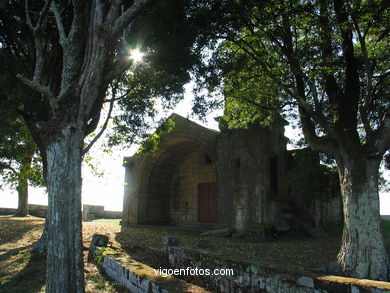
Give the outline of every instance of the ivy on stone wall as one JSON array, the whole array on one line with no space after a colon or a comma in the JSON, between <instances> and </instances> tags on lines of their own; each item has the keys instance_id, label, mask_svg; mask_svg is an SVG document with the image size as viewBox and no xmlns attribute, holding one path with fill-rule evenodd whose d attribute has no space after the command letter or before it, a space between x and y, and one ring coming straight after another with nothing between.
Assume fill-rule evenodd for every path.
<instances>
[{"instance_id":1,"label":"ivy on stone wall","mask_svg":"<svg viewBox=\"0 0 390 293\"><path fill-rule=\"evenodd\" d=\"M155 154L159 149L160 140L162 135L165 134L172 132L175 128L175 122L172 118L168 118L159 126L155 133L152 134L143 144L139 149L136 154Z\"/></svg>"},{"instance_id":2,"label":"ivy on stone wall","mask_svg":"<svg viewBox=\"0 0 390 293\"><path fill-rule=\"evenodd\" d=\"M298 193L305 199L309 201L316 199L323 199L335 197L340 195L337 168L321 164L319 154L309 149L301 149L290 152L291 156L289 160L289 170L287 174L287 181L289 188L295 192L293 193Z\"/></svg>"}]
</instances>

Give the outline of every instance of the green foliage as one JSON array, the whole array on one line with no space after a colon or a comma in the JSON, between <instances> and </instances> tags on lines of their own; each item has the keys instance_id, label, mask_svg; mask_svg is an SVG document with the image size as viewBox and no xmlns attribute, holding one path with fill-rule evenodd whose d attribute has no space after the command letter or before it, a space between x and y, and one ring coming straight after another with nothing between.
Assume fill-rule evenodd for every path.
<instances>
[{"instance_id":1,"label":"green foliage","mask_svg":"<svg viewBox=\"0 0 390 293\"><path fill-rule=\"evenodd\" d=\"M287 182L290 187L303 198L304 202L310 202L315 199L324 199L327 197L335 197L340 196L338 177L337 168L320 164L320 159L317 153L308 149L303 149L292 152L290 162L291 166L287 174Z\"/></svg>"},{"instance_id":2,"label":"green foliage","mask_svg":"<svg viewBox=\"0 0 390 293\"><path fill-rule=\"evenodd\" d=\"M2 1L0 5L0 62L2 65L2 70L0 74L0 172L3 185L7 184L13 187L23 181L28 180L30 184L37 186L44 186L42 166L43 164L41 159L38 155L38 147L34 141L24 116L28 112L35 112L35 117L41 117L45 108L42 102L42 97L38 94L21 85L16 76L17 72L22 72L28 76L31 72L34 53L32 51L30 56L28 50L32 40L28 33L23 29L26 25L21 16L24 10L24 3L21 1Z\"/></svg>"},{"instance_id":3,"label":"green foliage","mask_svg":"<svg viewBox=\"0 0 390 293\"><path fill-rule=\"evenodd\" d=\"M94 262L97 264L101 264L103 262L104 258L104 253L106 249L106 247L103 247L99 248L96 252L95 250L94 257Z\"/></svg>"},{"instance_id":4,"label":"green foliage","mask_svg":"<svg viewBox=\"0 0 390 293\"><path fill-rule=\"evenodd\" d=\"M268 264L258 258L254 257L250 260L250 264L247 268L246 271L250 273L256 273L260 271L265 268Z\"/></svg>"},{"instance_id":5,"label":"green foliage","mask_svg":"<svg viewBox=\"0 0 390 293\"><path fill-rule=\"evenodd\" d=\"M159 145L161 137L164 134L169 133L173 131L175 127L175 123L173 119L169 118L168 117L161 125L156 131L156 132L151 135L138 150L137 153L148 154L155 154L159 149Z\"/></svg>"},{"instance_id":6,"label":"green foliage","mask_svg":"<svg viewBox=\"0 0 390 293\"><path fill-rule=\"evenodd\" d=\"M291 120L297 119L298 104L306 126L306 134L324 135L331 128L342 123L348 126L364 143L368 135L363 129L370 127L374 131L379 129L384 114L390 103L388 92L389 83L388 70L390 63L390 43L388 37L389 11L384 1L369 0L365 1L334 1L340 4L342 12L338 11L332 1L235 1L213 0L208 2L204 14L208 16L209 32L199 40L199 45L208 46L209 53L203 65L197 67L195 73L199 86L211 91L218 91L223 94L226 105L224 119L228 121L229 127L235 128L255 121L269 123L275 112L281 112ZM347 43L352 45L353 56L348 55ZM199 103L207 103L206 97L197 99Z\"/></svg>"},{"instance_id":7,"label":"green foliage","mask_svg":"<svg viewBox=\"0 0 390 293\"><path fill-rule=\"evenodd\" d=\"M100 165L100 161L95 157L88 154L83 157L83 162L89 168L93 175L97 177L102 177L104 174L104 170L103 172Z\"/></svg>"},{"instance_id":8,"label":"green foliage","mask_svg":"<svg viewBox=\"0 0 390 293\"><path fill-rule=\"evenodd\" d=\"M199 57L192 47L198 36L205 28L200 26L198 18L191 12L192 0L181 0L179 1L157 1L142 15L136 19L127 32L126 42L127 46L123 48L122 54L127 54L129 48L138 48L145 53L143 60L116 79L118 86L118 96L123 96L117 101L118 109L113 119L114 134L109 137L109 145L129 145L134 143L150 145L149 149L153 149L153 141L145 142L150 134L150 129L155 128L161 121L155 121L155 116L161 116L162 112L173 109L176 104L183 98L184 88L183 86L191 80L189 70L199 61Z\"/></svg>"},{"instance_id":9,"label":"green foliage","mask_svg":"<svg viewBox=\"0 0 390 293\"><path fill-rule=\"evenodd\" d=\"M38 186L43 186L44 182L42 174L42 163L40 158L36 156L37 148L24 122L19 119L12 120L5 112L0 119L0 166L2 181L3 185L7 185L14 187L28 179L31 185ZM0 188L2 187L0 183Z\"/></svg>"},{"instance_id":10,"label":"green foliage","mask_svg":"<svg viewBox=\"0 0 390 293\"><path fill-rule=\"evenodd\" d=\"M390 220L383 220L382 218L382 229L383 237L386 239L390 239Z\"/></svg>"}]
</instances>

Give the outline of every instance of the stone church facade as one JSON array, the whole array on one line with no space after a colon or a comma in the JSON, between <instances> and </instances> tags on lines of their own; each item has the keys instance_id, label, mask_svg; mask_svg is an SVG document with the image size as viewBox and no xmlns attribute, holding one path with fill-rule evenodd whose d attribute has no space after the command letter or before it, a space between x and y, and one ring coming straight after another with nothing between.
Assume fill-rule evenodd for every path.
<instances>
[{"instance_id":1,"label":"stone church facade","mask_svg":"<svg viewBox=\"0 0 390 293\"><path fill-rule=\"evenodd\" d=\"M263 231L265 227L277 227L277 229L288 229L288 219L291 212L286 204L290 196L295 196L287 184L286 176L289 154L286 150L287 140L284 136L284 123L280 121L274 124L271 130L257 126L246 129L215 131L199 125L176 114L172 114L171 118L175 124L173 131L161 135L158 149L154 154L140 153L124 159L125 175L125 182L122 224L149 224L199 226L206 229L224 228L228 227L242 233L249 231ZM315 202L310 208L309 215L314 226L320 213L322 222L336 222L341 220L341 206L338 197Z\"/></svg>"}]
</instances>

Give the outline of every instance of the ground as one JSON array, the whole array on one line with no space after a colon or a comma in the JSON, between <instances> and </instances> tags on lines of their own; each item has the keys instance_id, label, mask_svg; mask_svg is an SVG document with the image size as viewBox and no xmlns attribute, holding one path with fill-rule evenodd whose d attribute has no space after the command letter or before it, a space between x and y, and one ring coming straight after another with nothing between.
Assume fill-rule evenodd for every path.
<instances>
[{"instance_id":1,"label":"ground","mask_svg":"<svg viewBox=\"0 0 390 293\"><path fill-rule=\"evenodd\" d=\"M161 265L154 258L152 251L145 253L144 247L151 247L162 248L162 238L168 235L177 236L181 245L197 248L206 249L223 255L229 258L254 262L257 264L268 265L277 268L293 270L313 270L336 261L336 256L340 247L340 237L338 232L326 233L322 233L315 238L311 237L296 236L292 238L282 237L273 240L265 241L260 241L248 238L236 239L217 237L200 237L199 233L193 232L178 231L170 228L154 227L141 227L133 226L126 229L126 233L118 233L116 239L127 252L138 260L154 266Z\"/></svg>"},{"instance_id":2,"label":"ground","mask_svg":"<svg viewBox=\"0 0 390 293\"><path fill-rule=\"evenodd\" d=\"M110 246L120 250L124 250L137 260L158 268L164 268L168 265L148 247L162 248L162 237L168 235L173 235L178 237L181 244L188 246L211 250L230 258L247 260L283 269L302 270L315 270L335 261L340 244L340 234L338 228L330 233L319 233L317 237L297 236L289 239L284 237L270 241L259 242L254 239L240 239L234 240L226 238L208 237L202 237L196 232L190 232L164 227L150 227L135 226L127 228L125 233L120 232L119 220L98 220L83 224L83 230L84 248L88 247L94 233L105 234L110 237ZM7 216L0 216L0 292L44 292L45 270L45 258L35 256L30 253L31 245L39 238L44 223L44 219L32 217L22 218ZM99 273L95 266L87 263L85 267L86 285L86 292L104 292L111 293L124 291ZM387 248L390 254L390 220L385 220L382 225ZM86 257L87 250L84 251Z\"/></svg>"},{"instance_id":3,"label":"ground","mask_svg":"<svg viewBox=\"0 0 390 293\"><path fill-rule=\"evenodd\" d=\"M29 217L23 218L8 216L0 216L0 293L26 293L45 292L45 258L33 255L29 252L33 243L39 238L43 228L44 222L43 218ZM107 293L126 292L115 284L100 274L95 265L86 263L85 267L86 289L87 293L103 292ZM115 235L121 229L117 222L107 221L101 222L97 221L92 223L83 223L83 231L84 247L89 247L90 242L94 233L101 233L109 235L110 239L114 239ZM88 250L84 250L85 258Z\"/></svg>"}]
</instances>

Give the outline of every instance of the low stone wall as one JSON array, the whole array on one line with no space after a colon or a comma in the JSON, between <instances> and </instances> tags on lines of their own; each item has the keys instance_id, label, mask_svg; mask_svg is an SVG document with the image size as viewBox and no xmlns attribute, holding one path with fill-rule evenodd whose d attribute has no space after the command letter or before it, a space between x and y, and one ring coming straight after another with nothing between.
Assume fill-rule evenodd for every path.
<instances>
[{"instance_id":1,"label":"low stone wall","mask_svg":"<svg viewBox=\"0 0 390 293\"><path fill-rule=\"evenodd\" d=\"M83 207L82 216L82 220L85 221L91 221L97 218L119 219L123 218L122 217L122 212L120 211L105 211L104 206L96 205L88 205L84 204Z\"/></svg>"},{"instance_id":2,"label":"low stone wall","mask_svg":"<svg viewBox=\"0 0 390 293\"><path fill-rule=\"evenodd\" d=\"M211 274L202 276L208 289L217 292L238 292L247 293L251 292L294 293L349 293L370 292L375 293L386 292L390 292L390 283L333 276L320 276L309 273L286 271L281 271L274 268L252 264L244 261L225 258L220 255L203 250L194 249L178 246L166 246L166 252L171 266L175 268L188 268L209 269ZM213 275L214 269L233 269L234 275Z\"/></svg>"},{"instance_id":3,"label":"low stone wall","mask_svg":"<svg viewBox=\"0 0 390 293\"><path fill-rule=\"evenodd\" d=\"M44 205L30 204L28 204L28 213L33 216L45 218L46 216L48 207Z\"/></svg>"},{"instance_id":4,"label":"low stone wall","mask_svg":"<svg viewBox=\"0 0 390 293\"><path fill-rule=\"evenodd\" d=\"M47 210L47 206L41 205L32 204L28 204L28 213L33 216L40 217L46 217ZM13 208L0 208L0 215L12 215L16 213L17 209Z\"/></svg>"},{"instance_id":5,"label":"low stone wall","mask_svg":"<svg viewBox=\"0 0 390 293\"><path fill-rule=\"evenodd\" d=\"M82 216L83 221L91 221L97 218L118 219L122 218L122 211L105 211L104 206L94 205L83 205L83 209ZM47 211L47 206L43 205L32 204L28 204L28 213L33 216L45 218ZM15 214L17 209L11 208L0 208L0 215L11 215Z\"/></svg>"},{"instance_id":6,"label":"low stone wall","mask_svg":"<svg viewBox=\"0 0 390 293\"><path fill-rule=\"evenodd\" d=\"M154 269L136 261L130 257L109 248L105 248L102 254L103 260L97 264L106 274L106 275L131 292L144 293L182 293L187 292L209 293L211 292L202 288L170 276L165 277L158 275ZM99 255L99 248L96 248L95 254Z\"/></svg>"},{"instance_id":7,"label":"low stone wall","mask_svg":"<svg viewBox=\"0 0 390 293\"><path fill-rule=\"evenodd\" d=\"M16 211L16 209L12 208L0 208L0 215L11 215L15 213Z\"/></svg>"}]
</instances>

